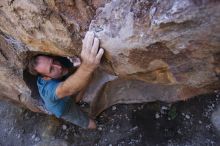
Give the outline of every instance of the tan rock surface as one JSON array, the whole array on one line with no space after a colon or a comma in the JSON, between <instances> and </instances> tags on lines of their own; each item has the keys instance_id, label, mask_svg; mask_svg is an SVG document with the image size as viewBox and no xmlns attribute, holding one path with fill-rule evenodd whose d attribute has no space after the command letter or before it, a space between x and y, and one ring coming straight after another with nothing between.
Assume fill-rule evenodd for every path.
<instances>
[{"instance_id":1,"label":"tan rock surface","mask_svg":"<svg viewBox=\"0 0 220 146\"><path fill-rule=\"evenodd\" d=\"M0 95L6 99L11 99L25 106L34 111L42 111L44 112L39 102L35 84L35 79L28 75L25 70L28 57L39 52L47 53L64 56L69 56L78 55L80 51L82 38L87 30L93 30L101 41L101 45L106 51L100 68L120 78L108 83L103 88L100 84L115 77L107 74L103 79L100 77L98 82L92 84L96 85L99 84L99 88L94 92L93 96L90 94L93 88L88 89L87 96L91 95L87 101L91 102L91 111L94 116L106 108L117 103L137 103L158 100L168 101L169 102L186 99L196 95L211 92L220 87L219 77L220 73L220 15L219 11L220 7L220 2L216 1L208 0L199 1L195 0L170 0L164 1L160 0L156 1L150 0L139 1L131 0L112 1L108 0L93 0L89 1L83 0L67 0L63 1L57 0L2 0L0 6L0 86L1 88Z\"/></svg>"}]
</instances>

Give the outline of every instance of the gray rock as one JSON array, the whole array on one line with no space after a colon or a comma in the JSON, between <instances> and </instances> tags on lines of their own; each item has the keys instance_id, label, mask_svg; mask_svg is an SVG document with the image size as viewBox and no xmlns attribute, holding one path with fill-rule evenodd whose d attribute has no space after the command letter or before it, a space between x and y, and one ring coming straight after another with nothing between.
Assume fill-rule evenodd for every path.
<instances>
[{"instance_id":1,"label":"gray rock","mask_svg":"<svg viewBox=\"0 0 220 146\"><path fill-rule=\"evenodd\" d=\"M185 116L186 119L190 119L190 117L187 113Z\"/></svg>"},{"instance_id":2,"label":"gray rock","mask_svg":"<svg viewBox=\"0 0 220 146\"><path fill-rule=\"evenodd\" d=\"M159 113L156 113L155 116L156 119L160 118L160 117Z\"/></svg>"},{"instance_id":3,"label":"gray rock","mask_svg":"<svg viewBox=\"0 0 220 146\"><path fill-rule=\"evenodd\" d=\"M102 131L103 128L102 127L98 127L98 130L101 131Z\"/></svg>"},{"instance_id":4,"label":"gray rock","mask_svg":"<svg viewBox=\"0 0 220 146\"><path fill-rule=\"evenodd\" d=\"M62 125L62 129L65 130L67 129L67 126L66 125Z\"/></svg>"},{"instance_id":5,"label":"gray rock","mask_svg":"<svg viewBox=\"0 0 220 146\"><path fill-rule=\"evenodd\" d=\"M40 140L40 138L39 137L35 137L34 141L37 142L41 141Z\"/></svg>"},{"instance_id":6,"label":"gray rock","mask_svg":"<svg viewBox=\"0 0 220 146\"><path fill-rule=\"evenodd\" d=\"M33 134L31 138L31 139L35 139L36 135L37 134Z\"/></svg>"},{"instance_id":7,"label":"gray rock","mask_svg":"<svg viewBox=\"0 0 220 146\"><path fill-rule=\"evenodd\" d=\"M218 107L218 109L214 112L213 113L211 119L211 120L213 124L220 133L220 107Z\"/></svg>"},{"instance_id":8,"label":"gray rock","mask_svg":"<svg viewBox=\"0 0 220 146\"><path fill-rule=\"evenodd\" d=\"M69 143L64 140L58 139L54 139L56 140L45 140L40 142L34 145L37 146L69 146Z\"/></svg>"},{"instance_id":9,"label":"gray rock","mask_svg":"<svg viewBox=\"0 0 220 146\"><path fill-rule=\"evenodd\" d=\"M113 111L116 110L116 106L113 106L112 109Z\"/></svg>"}]
</instances>

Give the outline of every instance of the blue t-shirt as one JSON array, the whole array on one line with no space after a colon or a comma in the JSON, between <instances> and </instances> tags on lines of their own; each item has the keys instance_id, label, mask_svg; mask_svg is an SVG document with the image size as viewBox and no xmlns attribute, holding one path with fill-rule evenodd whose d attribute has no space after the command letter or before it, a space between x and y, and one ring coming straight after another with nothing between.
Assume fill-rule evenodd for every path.
<instances>
[{"instance_id":1,"label":"blue t-shirt","mask_svg":"<svg viewBox=\"0 0 220 146\"><path fill-rule=\"evenodd\" d=\"M56 89L59 84L62 81L60 80L54 80L56 79L49 80L45 80L41 77L38 77L37 81L37 85L38 87L39 93L44 102L45 105L47 109L51 112L57 117L61 117L65 110L70 107L70 97L68 97L68 96L61 99L58 98L56 94Z\"/></svg>"}]
</instances>

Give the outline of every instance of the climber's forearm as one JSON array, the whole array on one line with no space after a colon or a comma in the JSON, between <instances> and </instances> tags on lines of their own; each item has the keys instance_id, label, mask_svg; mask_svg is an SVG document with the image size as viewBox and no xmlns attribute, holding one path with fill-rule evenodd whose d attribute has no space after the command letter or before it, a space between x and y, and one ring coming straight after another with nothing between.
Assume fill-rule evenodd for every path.
<instances>
[{"instance_id":1,"label":"climber's forearm","mask_svg":"<svg viewBox=\"0 0 220 146\"><path fill-rule=\"evenodd\" d=\"M104 52L104 49L100 48L99 50L99 39L95 37L93 32L87 32L85 37L83 41L83 45L82 49L81 54L82 63L78 70L66 80L65 81L60 83L56 90L56 95L61 98L66 97L64 96L69 96L79 91L86 86L92 73L98 66L100 62L102 56Z\"/></svg>"},{"instance_id":2,"label":"climber's forearm","mask_svg":"<svg viewBox=\"0 0 220 146\"><path fill-rule=\"evenodd\" d=\"M59 98L63 98L63 97L72 95L72 94L76 93L84 88L88 83L91 75L92 75L93 69L91 69L87 67L82 64L75 73L68 78L63 82L62 81L58 87L57 86L56 94Z\"/></svg>"}]
</instances>

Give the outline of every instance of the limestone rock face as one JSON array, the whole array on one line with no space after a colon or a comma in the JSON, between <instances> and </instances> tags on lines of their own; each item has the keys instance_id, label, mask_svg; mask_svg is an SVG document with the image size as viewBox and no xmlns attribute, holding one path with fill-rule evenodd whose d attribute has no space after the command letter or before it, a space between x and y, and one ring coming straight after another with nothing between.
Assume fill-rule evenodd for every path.
<instances>
[{"instance_id":1,"label":"limestone rock face","mask_svg":"<svg viewBox=\"0 0 220 146\"><path fill-rule=\"evenodd\" d=\"M59 0L2 0L0 6L0 82L1 91L0 95L6 99L11 99L17 103L21 103L33 111L44 111L40 104L34 78L29 75L25 70L28 57L39 52L63 56L68 56L79 55L81 48L82 40L87 30L94 31L96 35L101 41L101 47L105 48L105 53L100 69L109 74L96 82L90 83L99 87L94 95L90 94L93 88L89 88L85 95L90 96L87 100L91 102L91 110L95 116L106 108L117 103L137 103L158 100L168 101L168 102L186 99L196 95L210 92L220 87L219 79L220 71L220 2L213 0L124 0L67 0L63 1ZM114 79L116 80L107 82L106 77L110 80Z\"/></svg>"}]
</instances>

